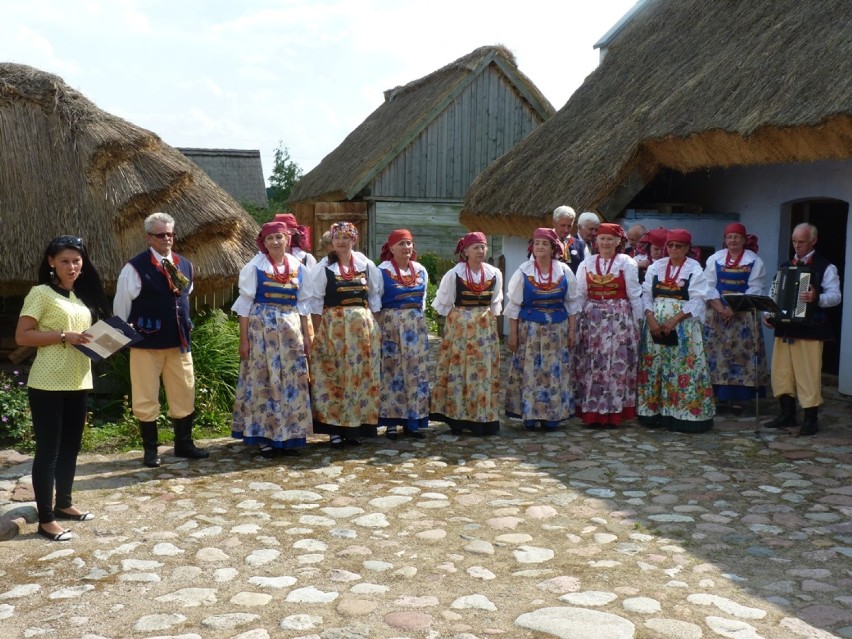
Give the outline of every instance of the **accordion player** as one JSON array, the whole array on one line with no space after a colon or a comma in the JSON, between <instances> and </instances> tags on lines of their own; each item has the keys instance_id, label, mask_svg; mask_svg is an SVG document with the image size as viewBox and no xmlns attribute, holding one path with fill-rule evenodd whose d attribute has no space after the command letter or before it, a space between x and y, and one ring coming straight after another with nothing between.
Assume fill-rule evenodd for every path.
<instances>
[{"instance_id":1,"label":"accordion player","mask_svg":"<svg viewBox=\"0 0 852 639\"><path fill-rule=\"evenodd\" d=\"M818 300L808 302L801 300L802 294L810 290L819 291L820 287L820 274L808 266L801 266L788 265L780 267L773 283L773 298L780 310L772 320L775 325L782 325L799 324L808 325L813 323L818 310Z\"/></svg>"}]
</instances>

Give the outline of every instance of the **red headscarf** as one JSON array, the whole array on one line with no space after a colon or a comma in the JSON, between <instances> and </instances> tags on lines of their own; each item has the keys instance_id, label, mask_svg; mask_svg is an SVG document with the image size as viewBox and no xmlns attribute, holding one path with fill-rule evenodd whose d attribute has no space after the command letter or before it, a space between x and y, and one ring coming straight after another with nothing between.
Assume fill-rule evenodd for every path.
<instances>
[{"instance_id":1,"label":"red headscarf","mask_svg":"<svg viewBox=\"0 0 852 639\"><path fill-rule=\"evenodd\" d=\"M467 247L477 243L487 244L486 236L481 232L469 232L462 237L458 242L454 253L459 255L459 261L466 261L463 252Z\"/></svg>"},{"instance_id":2,"label":"red headscarf","mask_svg":"<svg viewBox=\"0 0 852 639\"><path fill-rule=\"evenodd\" d=\"M559 260L565 252L564 245L559 239L554 229L545 227L540 227L535 230L528 246L528 253L532 254L533 242L536 239L545 239L549 240L553 249L553 259Z\"/></svg>"},{"instance_id":3,"label":"red headscarf","mask_svg":"<svg viewBox=\"0 0 852 639\"><path fill-rule=\"evenodd\" d=\"M401 240L408 239L413 242L413 235L408 229L396 229L389 234L387 242L382 246L380 256L380 261L388 261L392 259L392 255L390 248ZM416 260L416 252L412 252L411 260Z\"/></svg>"},{"instance_id":4,"label":"red headscarf","mask_svg":"<svg viewBox=\"0 0 852 639\"><path fill-rule=\"evenodd\" d=\"M692 235L687 229L672 229L667 231L666 238L666 245L670 242L676 242L686 244L692 246Z\"/></svg>"},{"instance_id":5,"label":"red headscarf","mask_svg":"<svg viewBox=\"0 0 852 639\"><path fill-rule=\"evenodd\" d=\"M648 232L646 235L650 244L659 248L664 248L666 243L666 239L668 231L663 226Z\"/></svg>"},{"instance_id":6,"label":"red headscarf","mask_svg":"<svg viewBox=\"0 0 852 639\"><path fill-rule=\"evenodd\" d=\"M745 239L745 249L750 250L756 253L758 250L758 236L751 234L747 234L745 226L740 223L732 223L725 226L723 238L731 233L736 233L742 235Z\"/></svg>"},{"instance_id":7,"label":"red headscarf","mask_svg":"<svg viewBox=\"0 0 852 639\"><path fill-rule=\"evenodd\" d=\"M296 217L292 213L280 213L275 215L273 221L285 223L289 228L297 228L298 224Z\"/></svg>"},{"instance_id":8,"label":"red headscarf","mask_svg":"<svg viewBox=\"0 0 852 639\"><path fill-rule=\"evenodd\" d=\"M623 228L619 224L611 223L601 223L597 229L597 235L611 235L621 239L627 238Z\"/></svg>"},{"instance_id":9,"label":"red headscarf","mask_svg":"<svg viewBox=\"0 0 852 639\"><path fill-rule=\"evenodd\" d=\"M291 234L287 226L284 222L273 220L262 225L259 233L256 239L256 244L261 252L268 255L268 250L264 243L264 237L273 233L283 233L289 237Z\"/></svg>"}]
</instances>

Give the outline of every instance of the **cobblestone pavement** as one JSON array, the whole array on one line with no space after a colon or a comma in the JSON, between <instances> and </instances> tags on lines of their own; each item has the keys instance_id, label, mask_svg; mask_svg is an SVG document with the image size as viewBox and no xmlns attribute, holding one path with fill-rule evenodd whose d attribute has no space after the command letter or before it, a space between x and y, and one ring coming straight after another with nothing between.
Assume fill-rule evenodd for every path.
<instances>
[{"instance_id":1,"label":"cobblestone pavement","mask_svg":"<svg viewBox=\"0 0 852 639\"><path fill-rule=\"evenodd\" d=\"M782 638L852 637L852 404L836 395L824 406L820 436L796 439L791 432L755 432L754 418L717 419L716 430L695 436L648 430L629 424L617 430L587 430L572 419L557 433L526 433L517 421L505 420L499 437L457 437L436 423L422 440L369 440L361 447L336 451L317 436L299 458L263 459L237 441L208 441L211 459L186 463L162 448L166 464L157 470L141 467L139 453L81 457L75 492L78 507L95 512L95 521L73 524L74 540L56 544L37 536L29 473L30 459L0 452L0 506L7 536L21 532L0 544L0 636L86 639L155 637L254 639L511 638L615 639Z\"/></svg>"},{"instance_id":2,"label":"cobblestone pavement","mask_svg":"<svg viewBox=\"0 0 852 639\"><path fill-rule=\"evenodd\" d=\"M712 433L687 436L630 427L604 431L584 429L570 422L561 433L527 433L510 421L497 438L454 437L440 424L429 430L426 440L369 441L361 448L335 452L317 438L300 458L266 461L235 441L211 441L212 458L191 464L168 456L162 469L144 470L137 454L81 457L76 490L77 504L96 513L95 521L74 524L71 543L51 543L35 535L27 459L0 471L0 504L29 520L16 538L0 543L0 625L2 637L233 637L248 638L513 637L615 638L646 637L852 637L852 446L848 403L834 402L826 412L824 433L812 439L754 433L753 420L721 421Z\"/></svg>"}]
</instances>

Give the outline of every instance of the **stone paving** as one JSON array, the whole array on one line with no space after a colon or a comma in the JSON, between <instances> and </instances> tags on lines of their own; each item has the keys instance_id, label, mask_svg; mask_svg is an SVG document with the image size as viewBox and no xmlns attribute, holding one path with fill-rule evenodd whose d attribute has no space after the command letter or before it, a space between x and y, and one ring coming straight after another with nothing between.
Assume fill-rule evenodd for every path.
<instances>
[{"instance_id":1,"label":"stone paving","mask_svg":"<svg viewBox=\"0 0 852 639\"><path fill-rule=\"evenodd\" d=\"M628 425L616 430L585 430L573 419L558 433L526 433L517 421L505 420L499 437L457 437L435 423L424 440L369 440L361 447L337 451L316 436L300 457L265 460L237 441L210 440L211 459L191 463L166 455L161 469L144 469L138 452L111 456L82 455L75 490L76 504L97 514L95 521L73 524L74 540L56 544L36 535L28 459L8 451L0 455L0 504L7 540L0 542L0 637L100 638L357 639L409 638L483 639L487 637L587 639L809 638L852 637L852 403L835 396L822 412L823 432L816 438L795 438L792 433L756 432L753 417L719 419L713 432L686 436Z\"/></svg>"}]
</instances>

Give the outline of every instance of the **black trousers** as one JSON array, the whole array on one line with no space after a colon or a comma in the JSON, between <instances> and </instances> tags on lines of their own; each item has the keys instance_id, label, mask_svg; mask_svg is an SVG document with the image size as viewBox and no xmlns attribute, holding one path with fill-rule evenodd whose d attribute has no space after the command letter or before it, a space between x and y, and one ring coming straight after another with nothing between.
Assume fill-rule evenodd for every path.
<instances>
[{"instance_id":1,"label":"black trousers","mask_svg":"<svg viewBox=\"0 0 852 639\"><path fill-rule=\"evenodd\" d=\"M32 417L36 447L32 470L32 482L40 524L54 522L54 488L56 493L55 508L65 509L72 506L72 489L76 471L76 464L87 414L87 391L48 391L29 388L28 393Z\"/></svg>"}]
</instances>

